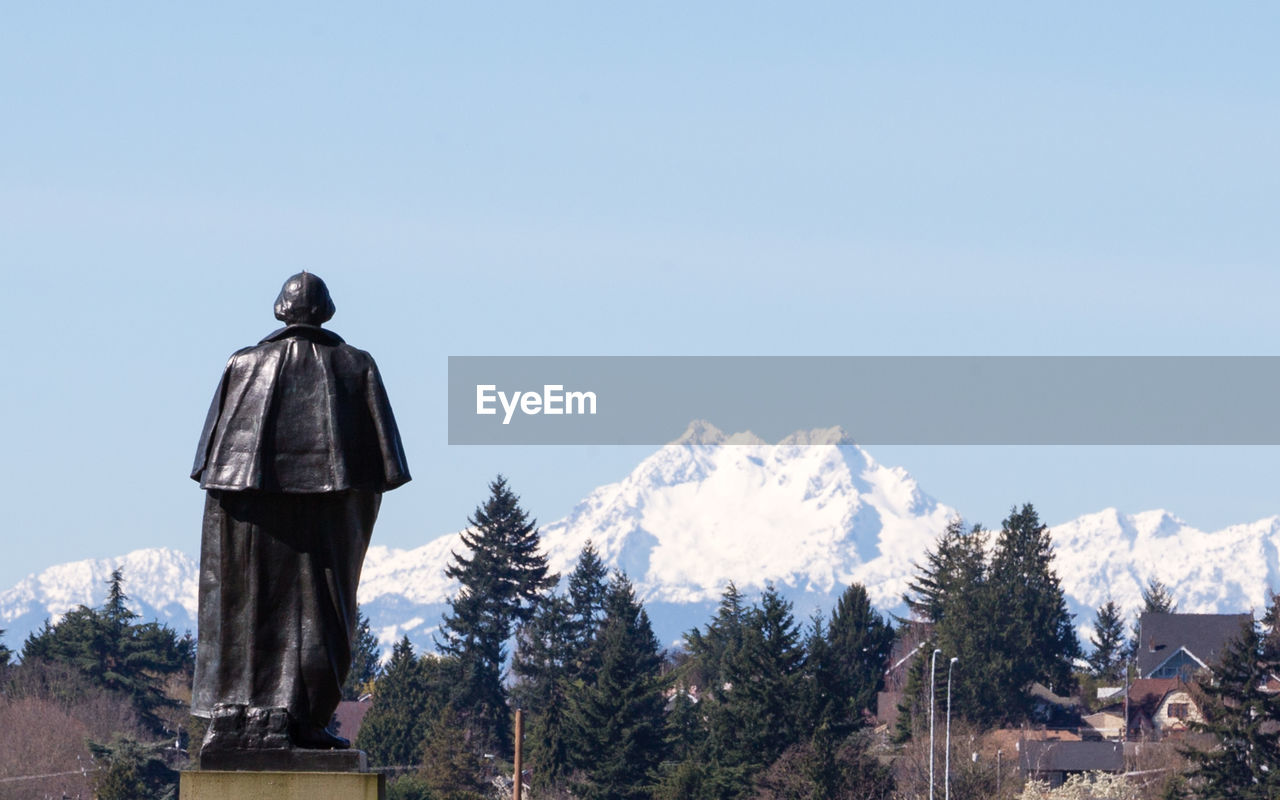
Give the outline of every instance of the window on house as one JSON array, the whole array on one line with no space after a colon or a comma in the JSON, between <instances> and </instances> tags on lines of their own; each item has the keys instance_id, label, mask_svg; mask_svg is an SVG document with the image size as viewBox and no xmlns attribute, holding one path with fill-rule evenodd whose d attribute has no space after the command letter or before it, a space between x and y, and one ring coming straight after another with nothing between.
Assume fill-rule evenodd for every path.
<instances>
[{"instance_id":1,"label":"window on house","mask_svg":"<svg viewBox=\"0 0 1280 800\"><path fill-rule=\"evenodd\" d=\"M1187 719L1189 714L1189 703L1170 703L1167 712L1168 717L1183 720Z\"/></svg>"}]
</instances>

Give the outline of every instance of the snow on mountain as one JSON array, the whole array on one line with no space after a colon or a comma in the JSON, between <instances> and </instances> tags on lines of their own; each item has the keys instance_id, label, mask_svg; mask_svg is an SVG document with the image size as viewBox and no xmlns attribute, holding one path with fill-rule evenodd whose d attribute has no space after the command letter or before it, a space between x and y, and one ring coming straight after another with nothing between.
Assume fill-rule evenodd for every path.
<instances>
[{"instance_id":1,"label":"snow on mountain","mask_svg":"<svg viewBox=\"0 0 1280 800\"><path fill-rule=\"evenodd\" d=\"M1055 565L1078 623L1088 627L1096 609L1110 598L1129 613L1141 607L1141 591L1152 577L1170 587L1179 611L1191 613L1232 613L1252 610L1260 615L1266 606L1269 591L1280 587L1280 515L1211 532L1200 531L1162 509L1127 515L1111 508L1053 527Z\"/></svg>"},{"instance_id":2,"label":"snow on mountain","mask_svg":"<svg viewBox=\"0 0 1280 800\"><path fill-rule=\"evenodd\" d=\"M621 481L596 488L564 518L541 529L552 570L568 575L586 541L591 540L608 565L626 571L645 601L659 637L668 643L690 628L705 624L728 582L733 581L749 598L771 583L795 603L797 619L828 610L850 582L861 582L881 611L903 612L901 597L918 564L956 510L925 495L905 469L880 465L839 428L798 432L771 446L750 433L725 434L706 422L694 422L680 439L649 456ZM1171 587L1182 611L1198 612L1262 611L1271 588L1280 587L1280 516L1210 532L1198 531L1164 510L1127 514L1109 508L1053 527L1057 569L1072 612L1086 636L1095 608L1112 598L1129 614L1141 606L1140 591L1151 577ZM100 605L111 569L124 566L128 594L145 618L156 617L180 630L194 627L197 571L192 558L173 550L148 548L119 558L76 562L52 567L0 594L0 627L9 629L4 641L17 648L29 630L79 604ZM457 532L408 550L373 545L365 562L359 598L385 648L405 634L427 649L458 584L443 575L452 551L465 552Z\"/></svg>"},{"instance_id":3,"label":"snow on mountain","mask_svg":"<svg viewBox=\"0 0 1280 800\"><path fill-rule=\"evenodd\" d=\"M678 442L660 449L620 482L597 488L565 518L544 528L541 534L553 568L566 573L589 538L608 564L625 570L645 601L675 604L715 602L731 580L749 594L773 583L787 595L831 596L851 582L863 582L880 607L897 606L913 559L917 560L956 511L923 494L905 471L880 465L838 428L793 435L771 446L746 433L729 438L706 423L695 423Z\"/></svg>"},{"instance_id":4,"label":"snow on mountain","mask_svg":"<svg viewBox=\"0 0 1280 800\"><path fill-rule=\"evenodd\" d=\"M5 643L17 651L29 632L42 626L46 618L56 622L62 615L80 605L95 607L104 603L108 582L114 569L122 568L130 607L147 620L156 619L183 631L194 628L197 599L198 568L194 559L179 551L168 548L146 548L113 558L83 560L52 566L40 573L30 575L11 588L0 593L0 628L6 629Z\"/></svg>"}]
</instances>

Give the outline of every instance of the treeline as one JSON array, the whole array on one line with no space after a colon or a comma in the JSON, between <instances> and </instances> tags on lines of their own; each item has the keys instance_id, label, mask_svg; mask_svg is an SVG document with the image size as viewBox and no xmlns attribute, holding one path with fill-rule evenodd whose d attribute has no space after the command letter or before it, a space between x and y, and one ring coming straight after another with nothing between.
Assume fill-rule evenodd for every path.
<instances>
[{"instance_id":1,"label":"treeline","mask_svg":"<svg viewBox=\"0 0 1280 800\"><path fill-rule=\"evenodd\" d=\"M22 645L20 664L10 664L13 652L0 645L0 776L0 798L95 796L101 800L163 799L176 797L179 768L186 766L191 680L196 646L190 635L179 636L173 629L155 622L140 623L128 606L120 569L109 579L105 603L97 608L80 606L31 634Z\"/></svg>"},{"instance_id":2,"label":"treeline","mask_svg":"<svg viewBox=\"0 0 1280 800\"><path fill-rule=\"evenodd\" d=\"M538 545L536 525L500 476L463 536L467 554L454 554L448 574L461 582L437 641L438 653L419 654L402 638L374 686L374 700L355 742L379 765L401 768L390 795L401 800L480 798L513 755L513 708L525 714L524 777L536 797L621 798L890 797L891 774L872 754L867 726L894 636L892 625L871 606L863 586L850 586L827 618L796 621L790 603L771 587L753 601L729 585L711 622L688 633L686 649L664 653L627 575L610 572L589 542L564 582L550 572Z\"/></svg>"}]
</instances>

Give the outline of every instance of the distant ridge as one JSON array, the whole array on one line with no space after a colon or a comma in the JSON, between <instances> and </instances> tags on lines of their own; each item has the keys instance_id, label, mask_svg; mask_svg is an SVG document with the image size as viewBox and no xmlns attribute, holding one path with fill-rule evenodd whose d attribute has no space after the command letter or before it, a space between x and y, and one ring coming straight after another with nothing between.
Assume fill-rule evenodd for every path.
<instances>
[{"instance_id":1,"label":"distant ridge","mask_svg":"<svg viewBox=\"0 0 1280 800\"><path fill-rule=\"evenodd\" d=\"M554 571L567 575L586 540L592 540L609 567L626 570L647 605L659 636L670 643L691 627L704 624L729 580L750 597L771 583L795 603L797 618L828 611L848 582L862 582L881 611L904 612L900 598L918 563L956 510L925 494L905 469L880 465L840 427L799 431L770 446L750 432L726 434L706 421L695 421L676 441L657 450L620 481L596 488L565 517L542 528L543 543ZM1172 589L1181 611L1205 613L1262 612L1270 589L1280 588L1280 515L1205 533L1161 509L1127 515L1112 507L1053 527L1057 570L1084 636L1096 608L1112 598L1129 614L1141 605L1141 589L1156 577ZM182 630L194 627L198 569L193 558L176 550L152 547L112 559L84 560L53 566L0 593L0 628L6 628L5 643L17 651L28 632L79 604L100 605L109 573L117 565L125 567L126 589L138 611ZM385 648L406 633L421 647L432 648L432 635L457 585L443 574L452 551L464 552L458 533L448 534L411 549L370 547L359 596Z\"/></svg>"}]
</instances>

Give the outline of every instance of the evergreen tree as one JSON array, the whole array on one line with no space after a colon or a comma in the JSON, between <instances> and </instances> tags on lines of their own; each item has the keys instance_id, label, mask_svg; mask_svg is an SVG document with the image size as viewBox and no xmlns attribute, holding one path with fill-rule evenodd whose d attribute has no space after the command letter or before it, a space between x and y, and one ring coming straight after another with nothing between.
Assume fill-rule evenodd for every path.
<instances>
[{"instance_id":1,"label":"evergreen tree","mask_svg":"<svg viewBox=\"0 0 1280 800\"><path fill-rule=\"evenodd\" d=\"M165 763L164 750L169 743L144 744L130 737L117 735L109 744L88 742L90 752L98 769L94 779L95 797L99 800L172 800L177 797L178 773Z\"/></svg>"},{"instance_id":2,"label":"evergreen tree","mask_svg":"<svg viewBox=\"0 0 1280 800\"><path fill-rule=\"evenodd\" d=\"M955 520L949 524L921 569L921 577L908 586L913 593L906 596L918 620L932 627L931 635L919 655L929 659L935 647L947 656L939 661L946 664L950 657L957 657L962 664L1010 663L1023 658L1025 654L1012 651L1002 639L996 622L1004 617L1001 605L1004 601L992 583L991 567L987 561L987 532L977 525L966 531L961 521ZM995 670L959 670L953 685L953 714L983 724L991 724L1002 712L1003 702L994 679ZM902 702L895 738L903 742L919 722L918 708L926 708L928 682L924 665L915 663L912 668Z\"/></svg>"},{"instance_id":3,"label":"evergreen tree","mask_svg":"<svg viewBox=\"0 0 1280 800\"><path fill-rule=\"evenodd\" d=\"M902 744L912 739L915 734L915 727L928 717L927 705L928 665L934 646L930 640L921 643L908 667L908 671L901 698L897 707L898 717L891 739L894 744Z\"/></svg>"},{"instance_id":4,"label":"evergreen tree","mask_svg":"<svg viewBox=\"0 0 1280 800\"><path fill-rule=\"evenodd\" d=\"M8 665L12 657L12 651L0 641L0 669L2 669ZM0 638L5 633L5 629L0 629Z\"/></svg>"},{"instance_id":5,"label":"evergreen tree","mask_svg":"<svg viewBox=\"0 0 1280 800\"><path fill-rule=\"evenodd\" d=\"M1270 599L1265 613L1262 620L1262 649L1264 661L1268 663L1280 664L1280 593L1269 592ZM0 664L4 663L0 659Z\"/></svg>"},{"instance_id":6,"label":"evergreen tree","mask_svg":"<svg viewBox=\"0 0 1280 800\"><path fill-rule=\"evenodd\" d=\"M431 723L422 756L422 768L419 775L432 800L483 800L484 785L481 779L484 768L484 762L467 741L461 715L450 705L446 705Z\"/></svg>"},{"instance_id":7,"label":"evergreen tree","mask_svg":"<svg viewBox=\"0 0 1280 800\"><path fill-rule=\"evenodd\" d=\"M373 702L362 722L355 745L367 753L370 761L380 766L407 766L416 764L428 735L428 726L446 703L451 670L456 670L456 665L431 656L418 659L406 635L394 646L391 658L384 672L376 681Z\"/></svg>"},{"instance_id":8,"label":"evergreen tree","mask_svg":"<svg viewBox=\"0 0 1280 800\"><path fill-rule=\"evenodd\" d=\"M1148 582L1146 588L1141 592L1144 613L1176 613L1176 605L1171 592L1165 584L1153 577Z\"/></svg>"},{"instance_id":9,"label":"evergreen tree","mask_svg":"<svg viewBox=\"0 0 1280 800\"><path fill-rule=\"evenodd\" d=\"M786 748L809 735L801 730L805 694L802 680L805 652L800 640L801 632L792 615L791 605L770 586L763 594L759 604L744 612L733 586L722 601L717 621L699 641L699 650L708 641L720 644L707 652L720 658L719 672L704 695L707 737L702 756L707 765L707 796L736 797L748 789L754 776L775 760Z\"/></svg>"},{"instance_id":10,"label":"evergreen tree","mask_svg":"<svg viewBox=\"0 0 1280 800\"><path fill-rule=\"evenodd\" d=\"M810 725L811 730L826 725L833 741L842 739L862 724L863 712L873 711L877 694L883 686L884 665L894 642L894 632L888 623L871 605L864 586L853 583L841 594L825 632L816 623L808 645L807 676L809 685L818 695Z\"/></svg>"},{"instance_id":11,"label":"evergreen tree","mask_svg":"<svg viewBox=\"0 0 1280 800\"><path fill-rule=\"evenodd\" d=\"M925 564L917 567L920 575L908 585L908 591L903 597L916 619L938 624L950 613L956 616L965 616L964 599L976 597L986 583L987 575L985 548L986 538L981 526L975 525L967 534L961 519L953 519L947 525L933 549L926 552Z\"/></svg>"},{"instance_id":12,"label":"evergreen tree","mask_svg":"<svg viewBox=\"0 0 1280 800\"><path fill-rule=\"evenodd\" d=\"M630 582L619 572L611 581L606 602L606 615L596 636L600 666L593 684L575 683L569 697L569 713L574 732L576 764L582 779L574 795L597 800L647 798L658 767L665 754L662 658L646 612L636 599Z\"/></svg>"},{"instance_id":13,"label":"evergreen tree","mask_svg":"<svg viewBox=\"0 0 1280 800\"><path fill-rule=\"evenodd\" d=\"M572 665L576 663L572 604L564 597L554 596L544 601L528 624L521 627L517 637L518 646L513 661L513 670L519 680L512 691L513 704L526 710L524 761L532 771L534 786L541 789L556 784L564 778L570 766L568 736L565 719L566 700Z\"/></svg>"},{"instance_id":14,"label":"evergreen tree","mask_svg":"<svg viewBox=\"0 0 1280 800\"><path fill-rule=\"evenodd\" d=\"M1052 567L1053 551L1048 527L1041 522L1033 506L1026 504L1019 510L1015 508L1003 522L991 563L990 578L991 596L998 599L1001 613L995 619L996 650L986 662L1001 708L1008 709L1014 719L1027 708L1024 691L1035 680L1064 694L1071 684L1072 660L1080 655L1080 648L1059 580Z\"/></svg>"},{"instance_id":15,"label":"evergreen tree","mask_svg":"<svg viewBox=\"0 0 1280 800\"><path fill-rule=\"evenodd\" d=\"M378 639L371 631L369 620L362 610L357 608L357 624L352 649L352 665L342 689L343 700L358 700L378 676L380 651Z\"/></svg>"},{"instance_id":16,"label":"evergreen tree","mask_svg":"<svg viewBox=\"0 0 1280 800\"><path fill-rule=\"evenodd\" d=\"M1097 610L1094 623L1094 635L1089 639L1094 649L1088 659L1092 672L1096 677L1104 679L1118 679L1122 673L1125 656L1125 639L1124 624L1119 608L1114 601L1109 600Z\"/></svg>"},{"instance_id":17,"label":"evergreen tree","mask_svg":"<svg viewBox=\"0 0 1280 800\"><path fill-rule=\"evenodd\" d=\"M128 697L143 724L154 733L162 733L166 727L160 712L178 707L177 701L167 696L162 685L165 677L193 669L194 663L194 643L190 636L179 637L173 629L155 622L135 624L136 614L128 608L121 569L116 569L108 582L107 601L100 610L81 606L69 612L54 626L47 619L42 628L30 634L23 647L23 662L42 660L66 664L76 669L92 683Z\"/></svg>"},{"instance_id":18,"label":"evergreen tree","mask_svg":"<svg viewBox=\"0 0 1280 800\"><path fill-rule=\"evenodd\" d=\"M528 622L541 595L556 583L559 577L549 573L545 556L540 553L536 521L530 519L501 475L490 484L490 498L476 509L461 537L471 557L454 554L445 574L461 583L459 594L450 601L450 611L445 614L442 649L458 659L461 670L452 701L465 716L483 748L510 753L509 709L502 674L507 644L517 624Z\"/></svg>"},{"instance_id":19,"label":"evergreen tree","mask_svg":"<svg viewBox=\"0 0 1280 800\"><path fill-rule=\"evenodd\" d=\"M575 569L568 578L568 590L576 642L579 646L587 646L605 612L605 603L609 590L608 572L592 542L588 540L579 555Z\"/></svg>"},{"instance_id":20,"label":"evergreen tree","mask_svg":"<svg viewBox=\"0 0 1280 800\"><path fill-rule=\"evenodd\" d=\"M1214 679L1201 685L1205 722L1192 722L1193 729L1213 734L1218 746L1205 751L1191 750L1186 753L1195 765L1191 778L1203 787L1202 797L1228 797L1243 800L1263 800L1280 797L1280 722L1280 696L1262 691L1269 674L1277 665L1264 662L1262 640L1256 627L1251 620L1223 651Z\"/></svg>"},{"instance_id":21,"label":"evergreen tree","mask_svg":"<svg viewBox=\"0 0 1280 800\"><path fill-rule=\"evenodd\" d=\"M706 694L713 697L722 690L726 677L726 661L737 653L742 646L747 620L747 612L740 592L734 583L730 582L723 593L715 615L704 631L693 629L686 634L686 641L690 657L686 672L686 676L692 684L702 686Z\"/></svg>"}]
</instances>

